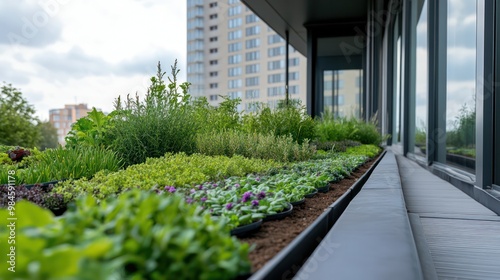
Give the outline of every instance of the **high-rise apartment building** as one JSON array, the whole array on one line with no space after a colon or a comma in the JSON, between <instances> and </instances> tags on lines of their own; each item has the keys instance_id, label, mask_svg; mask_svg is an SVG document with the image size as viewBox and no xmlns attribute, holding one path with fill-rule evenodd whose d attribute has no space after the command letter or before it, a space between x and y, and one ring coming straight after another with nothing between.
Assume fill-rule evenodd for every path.
<instances>
[{"instance_id":1,"label":"high-rise apartment building","mask_svg":"<svg viewBox=\"0 0 500 280\"><path fill-rule=\"evenodd\" d=\"M232 98L241 98L242 102L239 109L248 112L255 110L255 102L263 102L273 109L279 101L285 99L285 62L286 44L285 40L273 31L250 10L238 0L215 1L211 0L187 0L187 80L191 83L190 94L194 97L205 96L211 104L215 105L221 101L220 95ZM300 99L305 106L306 95L307 65L305 57L293 48L289 46L289 99Z\"/></svg>"},{"instance_id":2,"label":"high-rise apartment building","mask_svg":"<svg viewBox=\"0 0 500 280\"><path fill-rule=\"evenodd\" d=\"M49 122L57 129L58 141L60 145L65 145L65 138L68 133L71 129L71 125L79 119L79 118L87 116L87 113L92 110L88 108L86 104L67 104L64 108L58 109L51 109L49 112Z\"/></svg>"}]
</instances>

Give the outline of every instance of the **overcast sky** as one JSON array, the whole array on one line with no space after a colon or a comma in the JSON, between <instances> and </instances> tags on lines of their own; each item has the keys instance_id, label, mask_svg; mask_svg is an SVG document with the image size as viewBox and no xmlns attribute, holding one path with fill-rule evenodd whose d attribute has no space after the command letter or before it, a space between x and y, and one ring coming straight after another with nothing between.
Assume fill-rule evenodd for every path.
<instances>
[{"instance_id":1,"label":"overcast sky","mask_svg":"<svg viewBox=\"0 0 500 280\"><path fill-rule=\"evenodd\" d=\"M172 63L177 59L180 71L180 80L185 82L186 72L186 1L170 0L0 0L0 82L10 83L21 90L30 104L34 105L40 119L48 119L48 110L54 108L61 108L65 104L86 103L91 107L96 107L108 112L112 110L113 100L119 95L138 92L143 95L149 83L149 78L155 74L157 61L161 61L164 70L168 72Z\"/></svg>"}]
</instances>

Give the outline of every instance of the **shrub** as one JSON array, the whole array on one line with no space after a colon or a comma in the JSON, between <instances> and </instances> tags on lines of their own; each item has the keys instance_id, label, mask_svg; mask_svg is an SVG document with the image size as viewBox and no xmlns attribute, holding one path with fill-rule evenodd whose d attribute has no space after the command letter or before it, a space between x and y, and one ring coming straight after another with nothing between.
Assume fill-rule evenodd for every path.
<instances>
[{"instance_id":1,"label":"shrub","mask_svg":"<svg viewBox=\"0 0 500 280\"><path fill-rule=\"evenodd\" d=\"M177 75L179 71L176 67L176 61L171 72L173 78L168 78L169 82L168 87L163 80L164 74L159 63L156 77L151 78L151 84L143 101L137 96L134 100L129 95L123 104L119 97L115 103L115 116L111 133L115 139L111 148L123 159L126 166L143 162L149 157L159 157L168 152L181 152L192 153L195 148L195 135L199 128L195 116L193 107L190 103L190 96L187 94L189 83L177 84ZM179 87L183 91L179 93Z\"/></svg>"},{"instance_id":2,"label":"shrub","mask_svg":"<svg viewBox=\"0 0 500 280\"><path fill-rule=\"evenodd\" d=\"M223 155L227 156L240 155L250 158L270 159L283 162L307 160L313 155L315 151L309 144L307 138L300 146L290 135L276 136L271 134L249 133L232 130L227 131L205 133L197 135L197 148L200 153L213 156L218 155Z\"/></svg>"},{"instance_id":3,"label":"shrub","mask_svg":"<svg viewBox=\"0 0 500 280\"><path fill-rule=\"evenodd\" d=\"M262 109L256 114L250 114L243 117L243 128L246 132L253 133L267 134L270 133L277 136L285 136L289 135L296 141L301 144L307 139L311 140L314 139L315 127L315 121L305 112L305 108L301 106L299 102L286 105L282 102L278 108L274 111L267 107Z\"/></svg>"},{"instance_id":4,"label":"shrub","mask_svg":"<svg viewBox=\"0 0 500 280\"><path fill-rule=\"evenodd\" d=\"M352 140L357 141L363 144L369 144L380 145L383 139L381 135L378 131L377 127L374 121L370 122L365 122L355 118L346 119L348 118L336 118L331 114L325 114L317 121L316 128L316 136L319 142L335 141Z\"/></svg>"},{"instance_id":5,"label":"shrub","mask_svg":"<svg viewBox=\"0 0 500 280\"><path fill-rule=\"evenodd\" d=\"M210 105L205 97L202 97L193 101L195 109L195 116L199 129L199 133L221 132L226 130L241 129L241 117L238 111L238 106L242 99L232 99L228 97L220 96L224 100L217 106Z\"/></svg>"},{"instance_id":6,"label":"shrub","mask_svg":"<svg viewBox=\"0 0 500 280\"><path fill-rule=\"evenodd\" d=\"M26 202L21 202L16 205L17 214L25 218L18 221L16 226L16 255L23 256L23 261L16 264L16 278L36 279L165 279L166 275L174 279L231 279L250 270L248 258L249 246L238 242L234 237L230 237L224 219L216 222L207 215L202 214L200 208L186 204L179 196L160 196L155 193L134 191L99 204L90 196L77 201L75 210L70 210L59 219L55 219L49 212ZM9 232L7 227L1 227L0 238L7 240ZM10 278L11 272L4 268L0 273L1 278ZM0 216L4 221L8 216L8 210L0 210ZM0 261L7 263L9 255L2 254Z\"/></svg>"}]
</instances>

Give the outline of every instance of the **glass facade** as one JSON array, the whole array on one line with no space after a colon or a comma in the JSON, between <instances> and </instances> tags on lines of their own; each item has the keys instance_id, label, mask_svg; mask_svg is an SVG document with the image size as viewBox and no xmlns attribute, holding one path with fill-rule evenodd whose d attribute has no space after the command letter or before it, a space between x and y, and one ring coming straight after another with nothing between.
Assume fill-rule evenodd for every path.
<instances>
[{"instance_id":1,"label":"glass facade","mask_svg":"<svg viewBox=\"0 0 500 280\"><path fill-rule=\"evenodd\" d=\"M428 122L427 118L428 110L428 48L428 42L427 38L428 34L427 8L427 0L418 2L417 11L416 40L416 66L415 105L415 145L414 152L418 155L425 155L427 147L427 132Z\"/></svg>"},{"instance_id":2,"label":"glass facade","mask_svg":"<svg viewBox=\"0 0 500 280\"><path fill-rule=\"evenodd\" d=\"M362 88L357 86L357 82L362 76L363 69L350 69L348 70L327 70L323 71L323 111L327 113L333 113L334 117L361 118L361 107L359 101L360 97L362 94Z\"/></svg>"},{"instance_id":3,"label":"glass facade","mask_svg":"<svg viewBox=\"0 0 500 280\"><path fill-rule=\"evenodd\" d=\"M448 0L447 21L447 51L446 110L446 163L469 171L474 173L475 165L476 107L475 101L476 97L475 89L476 81L476 1L468 0Z\"/></svg>"}]
</instances>

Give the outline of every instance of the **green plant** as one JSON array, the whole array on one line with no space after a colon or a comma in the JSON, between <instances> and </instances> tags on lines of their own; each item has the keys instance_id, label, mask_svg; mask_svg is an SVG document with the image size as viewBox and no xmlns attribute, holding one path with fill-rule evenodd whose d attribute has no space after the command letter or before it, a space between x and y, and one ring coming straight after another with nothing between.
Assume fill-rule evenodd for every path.
<instances>
[{"instance_id":1,"label":"green plant","mask_svg":"<svg viewBox=\"0 0 500 280\"><path fill-rule=\"evenodd\" d=\"M241 131L230 130L226 131L201 133L197 135L196 144L197 142L197 149L200 153L208 155L223 155L227 156L240 155L251 158L271 159L277 161L285 162L305 160L309 159L315 152L314 148L310 146L307 139L300 145L289 135L275 136L271 134L249 133Z\"/></svg>"},{"instance_id":2,"label":"green plant","mask_svg":"<svg viewBox=\"0 0 500 280\"><path fill-rule=\"evenodd\" d=\"M363 155L372 158L376 156L380 153L381 149L379 146L371 145L362 145L360 146L350 147L346 149L346 154L357 155Z\"/></svg>"},{"instance_id":3,"label":"green plant","mask_svg":"<svg viewBox=\"0 0 500 280\"><path fill-rule=\"evenodd\" d=\"M357 141L363 144L369 144L380 145L383 139L377 128L375 121L367 122L354 118L346 119L348 118L335 118L333 114L323 114L322 117L317 120L316 129L316 136L319 142L336 141L350 140Z\"/></svg>"},{"instance_id":4,"label":"green plant","mask_svg":"<svg viewBox=\"0 0 500 280\"><path fill-rule=\"evenodd\" d=\"M290 136L301 145L307 139L312 140L314 137L316 123L314 121L309 115L307 115L304 107L300 106L300 103L290 103L288 106L281 102L277 109L274 111L267 107L262 109L256 114L248 114L243 117L243 128L246 132L266 134L271 133L277 136Z\"/></svg>"},{"instance_id":5,"label":"green plant","mask_svg":"<svg viewBox=\"0 0 500 280\"><path fill-rule=\"evenodd\" d=\"M351 140L345 140L341 141L324 141L326 142L316 141L311 144L315 145L317 150L329 151L334 152L345 152L348 147L358 146L362 144L358 142Z\"/></svg>"},{"instance_id":6,"label":"green plant","mask_svg":"<svg viewBox=\"0 0 500 280\"><path fill-rule=\"evenodd\" d=\"M26 202L19 202L17 206L17 214L24 217L17 225L16 248L19 259L16 265L16 276L21 278L38 279L111 279L164 279L166 275L176 279L230 279L250 271L250 264L248 260L249 245L240 243L234 238L229 236L225 218L215 222L209 215L201 213L201 208L184 203L180 197L160 195L152 192L131 191L117 198L103 201L99 204L91 197L80 198L76 203L76 207L70 210L59 219L54 219L52 215L46 211ZM0 236L6 240L9 233L5 226L0 231ZM0 217L6 220L8 216L8 210L0 210ZM7 254L1 254L0 259L6 264ZM0 275L11 275L6 269L1 271Z\"/></svg>"},{"instance_id":7,"label":"green plant","mask_svg":"<svg viewBox=\"0 0 500 280\"><path fill-rule=\"evenodd\" d=\"M74 148L78 146L89 146L102 148L106 148L110 146L112 142L112 135L110 135L110 131L113 126L112 123L112 119L115 114L114 112L106 116L103 112L99 111L94 107L85 117L78 119L76 123L73 124L71 130L65 138L67 148Z\"/></svg>"},{"instance_id":8,"label":"green plant","mask_svg":"<svg viewBox=\"0 0 500 280\"><path fill-rule=\"evenodd\" d=\"M170 84L166 85L163 79L166 72L162 72L159 62L157 76L151 78L151 84L143 101L141 101L137 95L135 99L128 96L124 103L119 97L115 103L115 116L113 120L113 127L110 132L115 139L112 145L112 149L117 152L124 161L125 166L144 162L149 157L159 157L168 152L181 152L192 153L195 148L195 136L199 129L194 108L190 102L190 96L187 94L189 83L178 84L177 80L178 70L176 61L172 68L172 78L168 78Z\"/></svg>"},{"instance_id":9,"label":"green plant","mask_svg":"<svg viewBox=\"0 0 500 280\"><path fill-rule=\"evenodd\" d=\"M229 130L237 130L241 129L241 117L237 107L242 100L238 98L232 99L226 96L220 96L223 100L216 106L210 105L205 97L200 98L193 101L193 105L195 109L195 118L198 124L199 129L198 133L204 133L219 132Z\"/></svg>"},{"instance_id":10,"label":"green plant","mask_svg":"<svg viewBox=\"0 0 500 280\"><path fill-rule=\"evenodd\" d=\"M117 171L121 167L121 163L115 152L94 147L78 147L67 149L60 148L54 149L48 149L40 153L31 160L29 156L26 163L24 159L21 163L23 168L15 167L16 175L18 179L17 184L31 184L48 182L58 180L73 178L91 177L96 173L101 170ZM6 184L6 181L0 181L0 184Z\"/></svg>"},{"instance_id":11,"label":"green plant","mask_svg":"<svg viewBox=\"0 0 500 280\"><path fill-rule=\"evenodd\" d=\"M77 196L87 194L91 194L97 198L104 199L110 196L114 196L127 190L134 188L139 188L145 190L149 190L159 186L167 186L183 187L211 180L219 180L225 177L234 176L243 176L249 173L258 172L263 173L273 167L279 167L281 164L271 161L256 159L248 159L241 156L235 156L231 157L219 156L212 157L198 154L187 155L183 153L174 154L168 153L164 157L158 158L149 158L145 163L129 166L127 169L112 173L102 171L97 173L91 180L84 179L80 180L62 182L57 185L55 191L64 195L67 201L73 199Z\"/></svg>"},{"instance_id":12,"label":"green plant","mask_svg":"<svg viewBox=\"0 0 500 280\"><path fill-rule=\"evenodd\" d=\"M469 108L465 103L460 110L458 115L454 121L451 129L447 130L446 137L446 143L447 147L456 150L463 148L475 149L475 134L476 116L475 107ZM468 156L471 156L471 153L467 153Z\"/></svg>"},{"instance_id":13,"label":"green plant","mask_svg":"<svg viewBox=\"0 0 500 280\"><path fill-rule=\"evenodd\" d=\"M40 132L37 126L39 120L35 116L35 110L33 106L28 103L19 89L15 88L10 84L4 82L0 89L0 144L7 145L30 147L36 147L40 140Z\"/></svg>"}]
</instances>

